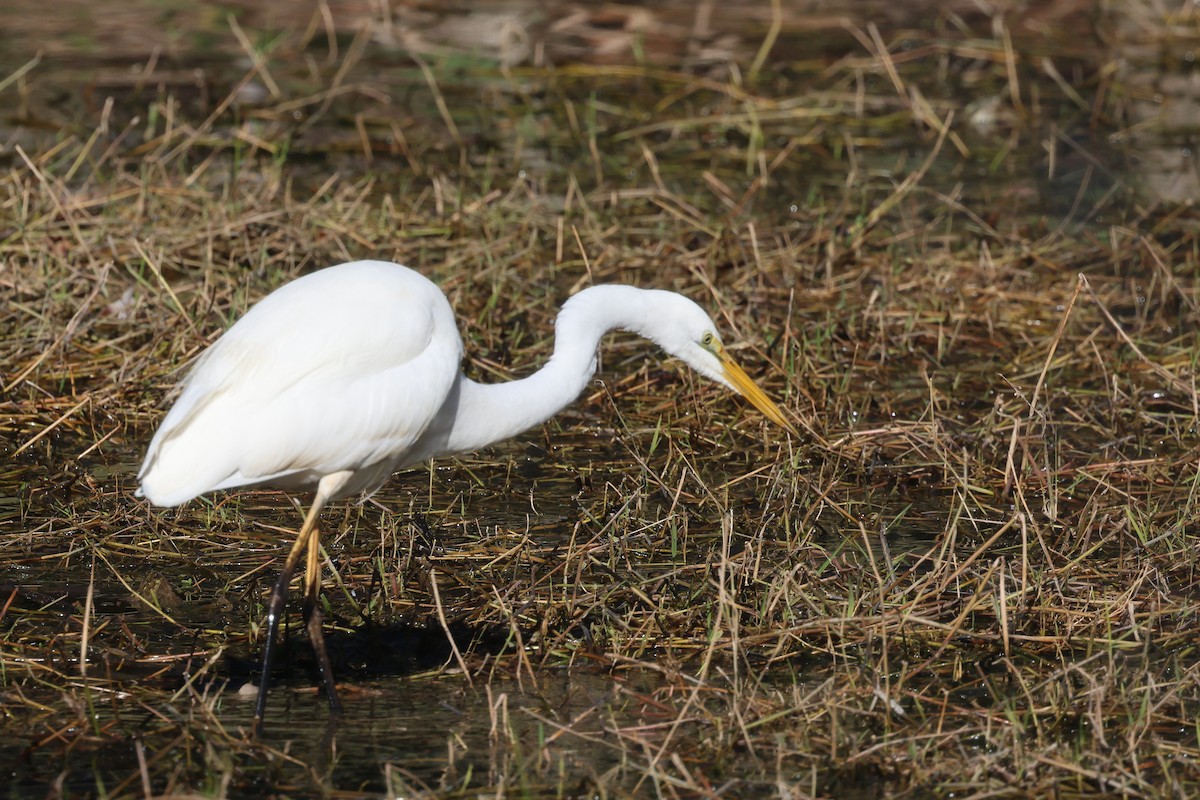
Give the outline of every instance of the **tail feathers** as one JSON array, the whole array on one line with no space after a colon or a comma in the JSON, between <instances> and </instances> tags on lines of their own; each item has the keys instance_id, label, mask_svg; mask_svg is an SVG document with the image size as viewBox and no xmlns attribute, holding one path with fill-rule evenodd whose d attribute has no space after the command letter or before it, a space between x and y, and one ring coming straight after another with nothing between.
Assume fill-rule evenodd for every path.
<instances>
[{"instance_id":1,"label":"tail feathers","mask_svg":"<svg viewBox=\"0 0 1200 800\"><path fill-rule=\"evenodd\" d=\"M230 437L193 436L190 430L188 436L166 439L150 449L139 476L140 487L136 491L137 496L147 498L153 505L165 507L176 506L203 494L233 488L266 484L283 488L309 488L326 472L300 469L273 464L244 465L233 453L223 453L222 442L230 442Z\"/></svg>"},{"instance_id":2,"label":"tail feathers","mask_svg":"<svg viewBox=\"0 0 1200 800\"><path fill-rule=\"evenodd\" d=\"M201 430L202 426L192 425L182 430L161 429L152 444L139 474L140 487L137 494L145 497L154 505L167 507L179 505L199 495L222 487L239 472L237 461L221 444L229 439L216 431Z\"/></svg>"},{"instance_id":3,"label":"tail feathers","mask_svg":"<svg viewBox=\"0 0 1200 800\"><path fill-rule=\"evenodd\" d=\"M212 489L229 477L229 471L225 469L211 470L179 458L170 458L169 448L167 458L159 457L141 477L137 495L146 497L153 505L166 507L177 506Z\"/></svg>"}]
</instances>

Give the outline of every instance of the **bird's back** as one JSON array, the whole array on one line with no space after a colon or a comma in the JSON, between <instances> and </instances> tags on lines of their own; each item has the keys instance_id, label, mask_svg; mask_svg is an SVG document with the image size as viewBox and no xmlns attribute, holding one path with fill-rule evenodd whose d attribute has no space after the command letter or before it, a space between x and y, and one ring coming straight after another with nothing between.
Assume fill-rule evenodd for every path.
<instances>
[{"instance_id":1,"label":"bird's back","mask_svg":"<svg viewBox=\"0 0 1200 800\"><path fill-rule=\"evenodd\" d=\"M208 491L254 484L300 487L312 484L327 474L348 469L361 474L342 494L372 488L403 462L406 452L434 418L458 374L462 346L448 301L435 285L409 268L383 262L355 262L315 272L285 285L259 302L202 355L181 386L181 394L153 439L139 475L142 493L157 505L174 505Z\"/></svg>"}]
</instances>

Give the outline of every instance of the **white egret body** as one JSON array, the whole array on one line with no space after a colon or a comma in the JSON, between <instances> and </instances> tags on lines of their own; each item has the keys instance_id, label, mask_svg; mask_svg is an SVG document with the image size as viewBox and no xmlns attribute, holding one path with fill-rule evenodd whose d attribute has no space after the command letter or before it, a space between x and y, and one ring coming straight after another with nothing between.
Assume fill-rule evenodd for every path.
<instances>
[{"instance_id":1,"label":"white egret body","mask_svg":"<svg viewBox=\"0 0 1200 800\"><path fill-rule=\"evenodd\" d=\"M592 286L565 302L556 321L554 353L547 364L528 378L500 384L480 384L461 375L462 343L450 305L436 285L408 267L386 262L360 261L320 270L285 284L255 305L204 353L181 384L180 395L151 442L138 476L141 494L156 505L173 506L210 491L262 484L288 489L316 488L315 498L272 595L256 723L261 724L271 649L290 577L302 552L308 551L306 617L331 704L337 709L336 693L325 653L316 596L318 581L316 525L320 509L331 499L375 490L396 470L442 455L480 448L542 423L577 398L595 372L597 348L606 331L624 329L645 336L705 376L738 391L778 425L793 430L780 410L729 357L709 316L692 301L676 293L615 285Z\"/></svg>"}]
</instances>

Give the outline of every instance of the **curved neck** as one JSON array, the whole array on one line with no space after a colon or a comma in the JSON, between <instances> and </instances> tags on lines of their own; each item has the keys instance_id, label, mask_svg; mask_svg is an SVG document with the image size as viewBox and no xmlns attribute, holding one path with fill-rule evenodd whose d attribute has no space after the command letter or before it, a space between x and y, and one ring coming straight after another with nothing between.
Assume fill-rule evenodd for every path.
<instances>
[{"instance_id":1,"label":"curved neck","mask_svg":"<svg viewBox=\"0 0 1200 800\"><path fill-rule=\"evenodd\" d=\"M497 384L481 384L461 376L444 411L445 419L439 421L442 452L460 452L480 448L515 435L547 420L574 401L587 386L596 369L598 344L605 333L618 328L644 334L637 320L644 318L645 291L629 286L603 285L583 290L568 300L560 311L555 324L555 347L552 357L539 371L523 379Z\"/></svg>"}]
</instances>

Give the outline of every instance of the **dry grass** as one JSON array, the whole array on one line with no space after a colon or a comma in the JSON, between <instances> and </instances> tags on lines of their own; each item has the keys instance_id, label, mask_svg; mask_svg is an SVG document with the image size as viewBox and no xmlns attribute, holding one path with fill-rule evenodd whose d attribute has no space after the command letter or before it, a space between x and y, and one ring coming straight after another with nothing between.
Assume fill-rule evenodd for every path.
<instances>
[{"instance_id":1,"label":"dry grass","mask_svg":"<svg viewBox=\"0 0 1200 800\"><path fill-rule=\"evenodd\" d=\"M12 791L71 796L393 794L912 796L1192 796L1200 785L1196 461L1197 219L1190 207L1138 199L1085 144L1135 131L1138 78L1008 26L946 13L934 34L827 30L823 61L773 61L750 46L757 85L729 69L491 65L437 53L419 67L362 37L224 35L232 48L262 56L243 76L212 72L201 91L173 69L112 85L46 134L32 124L56 90L56 72L42 63L0 85L25 103L0 174L4 487L0 508L0 714ZM787 442L753 413L622 336L604 351L602 381L569 412L513 444L400 476L372 500L326 514L331 647L349 699L346 720L328 730L298 642L291 689L273 698L266 742L248 738L250 708L234 692L255 656L265 594L298 516L280 493L219 494L164 512L133 499L135 467L181 368L257 298L295 274L356 257L392 258L419 267L443 286L458 312L473 375L505 380L544 359L556 304L582 284L617 281L682 290L713 310L743 346L739 354L805 430ZM764 20L777 48L803 53L808 34ZM987 97L988 130L962 96ZM461 673L442 628L450 629L467 670Z\"/></svg>"}]
</instances>

